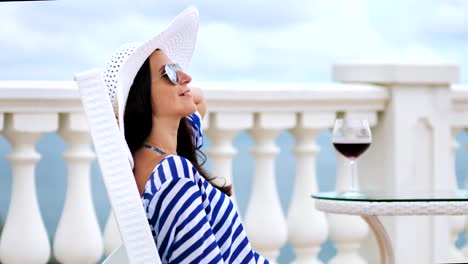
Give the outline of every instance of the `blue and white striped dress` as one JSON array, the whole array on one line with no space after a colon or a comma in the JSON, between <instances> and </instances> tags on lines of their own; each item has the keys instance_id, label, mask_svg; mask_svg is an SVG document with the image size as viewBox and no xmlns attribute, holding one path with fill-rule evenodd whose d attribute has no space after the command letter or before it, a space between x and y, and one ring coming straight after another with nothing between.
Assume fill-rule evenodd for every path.
<instances>
[{"instance_id":1,"label":"blue and white striped dress","mask_svg":"<svg viewBox=\"0 0 468 264\"><path fill-rule=\"evenodd\" d=\"M230 198L207 182L187 159L176 155L169 155L159 162L153 171L145 187L142 199L146 213L161 259L163 263L270 263L266 259L253 250L245 232L239 216ZM201 117L194 114L188 118L193 128L198 134L194 140L198 143L203 140L200 124Z\"/></svg>"}]
</instances>

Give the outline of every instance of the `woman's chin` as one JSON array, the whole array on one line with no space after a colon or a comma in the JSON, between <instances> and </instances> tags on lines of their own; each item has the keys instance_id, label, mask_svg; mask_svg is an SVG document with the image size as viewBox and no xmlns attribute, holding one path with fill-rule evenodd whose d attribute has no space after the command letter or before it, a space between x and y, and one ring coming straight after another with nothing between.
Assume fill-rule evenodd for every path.
<instances>
[{"instance_id":1,"label":"woman's chin","mask_svg":"<svg viewBox=\"0 0 468 264\"><path fill-rule=\"evenodd\" d=\"M195 113L197 109L196 105L194 103L193 107L188 107L185 109L184 110L182 114L182 116L187 116Z\"/></svg>"}]
</instances>

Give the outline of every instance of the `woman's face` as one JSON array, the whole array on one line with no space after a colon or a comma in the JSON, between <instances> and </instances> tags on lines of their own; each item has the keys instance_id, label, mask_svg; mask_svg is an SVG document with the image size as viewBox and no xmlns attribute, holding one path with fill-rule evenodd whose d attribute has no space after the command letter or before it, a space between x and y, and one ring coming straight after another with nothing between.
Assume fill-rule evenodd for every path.
<instances>
[{"instance_id":1,"label":"woman's face","mask_svg":"<svg viewBox=\"0 0 468 264\"><path fill-rule=\"evenodd\" d=\"M153 114L157 117L173 117L180 118L193 113L196 111L196 106L194 102L188 86L192 79L189 75L181 71L177 71L178 79L178 84L173 84L167 76L163 76L164 70L164 66L173 62L169 59L165 53L160 50L157 50L150 55L151 81L152 79L151 90L152 96Z\"/></svg>"}]
</instances>

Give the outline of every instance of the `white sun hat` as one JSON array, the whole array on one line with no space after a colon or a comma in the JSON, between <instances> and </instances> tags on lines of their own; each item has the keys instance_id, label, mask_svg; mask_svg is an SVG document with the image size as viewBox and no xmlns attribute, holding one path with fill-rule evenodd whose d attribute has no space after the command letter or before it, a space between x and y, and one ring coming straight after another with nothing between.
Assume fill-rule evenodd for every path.
<instances>
[{"instance_id":1,"label":"white sun hat","mask_svg":"<svg viewBox=\"0 0 468 264\"><path fill-rule=\"evenodd\" d=\"M199 19L198 10L194 7L189 7L179 14L169 25L165 30L149 40L143 43L129 43L116 50L106 65L103 74L103 79L108 89L109 95L119 127L121 133L122 139L127 147L129 159L132 169L134 165L133 159L125 139L124 122L124 117L125 108L129 92L137 73L147 58L157 49L161 49L174 63L178 63L181 67L187 73L195 46L198 29Z\"/></svg>"}]
</instances>

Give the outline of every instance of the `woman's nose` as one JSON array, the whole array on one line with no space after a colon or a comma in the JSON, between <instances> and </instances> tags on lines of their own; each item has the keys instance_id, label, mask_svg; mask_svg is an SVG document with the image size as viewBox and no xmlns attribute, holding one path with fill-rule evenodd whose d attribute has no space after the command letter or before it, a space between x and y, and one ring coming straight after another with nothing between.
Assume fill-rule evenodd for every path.
<instances>
[{"instance_id":1,"label":"woman's nose","mask_svg":"<svg viewBox=\"0 0 468 264\"><path fill-rule=\"evenodd\" d=\"M179 84L181 85L185 85L191 82L192 78L191 76L186 73L182 71L178 71L177 73L179 78Z\"/></svg>"}]
</instances>

